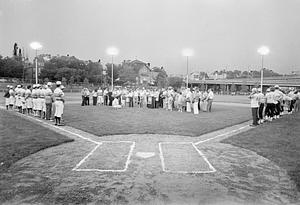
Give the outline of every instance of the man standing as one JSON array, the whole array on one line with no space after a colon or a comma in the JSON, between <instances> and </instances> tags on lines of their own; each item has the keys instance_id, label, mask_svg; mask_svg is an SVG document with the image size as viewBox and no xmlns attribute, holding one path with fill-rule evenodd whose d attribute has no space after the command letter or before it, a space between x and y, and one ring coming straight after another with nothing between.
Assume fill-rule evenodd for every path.
<instances>
[{"instance_id":1,"label":"man standing","mask_svg":"<svg viewBox=\"0 0 300 205\"><path fill-rule=\"evenodd\" d=\"M213 89L209 89L208 91L207 100L207 111L210 112L211 112L212 104L214 98L214 94L212 90Z\"/></svg>"},{"instance_id":2,"label":"man standing","mask_svg":"<svg viewBox=\"0 0 300 205\"><path fill-rule=\"evenodd\" d=\"M252 113L253 122L252 126L257 126L258 124L258 111L259 103L258 99L257 90L258 89L254 88L253 87L252 92L249 96L250 100L251 100L250 102Z\"/></svg>"},{"instance_id":3,"label":"man standing","mask_svg":"<svg viewBox=\"0 0 300 205\"><path fill-rule=\"evenodd\" d=\"M50 82L48 82L45 90L45 95L46 111L46 117L45 115L46 120L50 120L52 112L52 111L53 96L52 96L53 94L51 88L52 87L52 83Z\"/></svg>"},{"instance_id":4,"label":"man standing","mask_svg":"<svg viewBox=\"0 0 300 205\"><path fill-rule=\"evenodd\" d=\"M258 96L259 106L258 114L259 118L259 124L262 124L264 121L264 108L266 103L266 99L264 94L262 92L260 88L258 90L257 98Z\"/></svg>"}]
</instances>

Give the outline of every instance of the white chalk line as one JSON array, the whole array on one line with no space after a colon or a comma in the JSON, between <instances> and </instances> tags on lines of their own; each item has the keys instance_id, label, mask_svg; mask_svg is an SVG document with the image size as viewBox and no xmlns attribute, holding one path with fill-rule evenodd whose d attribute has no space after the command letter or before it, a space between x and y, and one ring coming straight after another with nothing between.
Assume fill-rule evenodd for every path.
<instances>
[{"instance_id":1,"label":"white chalk line","mask_svg":"<svg viewBox=\"0 0 300 205\"><path fill-rule=\"evenodd\" d=\"M216 172L216 170L204 155L194 144L193 142L160 142L159 145L159 154L161 161L162 168L163 172L172 173L189 174L199 174L211 173ZM211 170L199 171L182 171L176 170L178 171L167 170L165 166L165 160L163 154L162 148L162 144L191 144L197 152L203 159L208 165L210 169Z\"/></svg>"},{"instance_id":2,"label":"white chalk line","mask_svg":"<svg viewBox=\"0 0 300 205\"><path fill-rule=\"evenodd\" d=\"M96 144L98 145L80 161L72 170L77 171L88 171L109 172L126 172L130 163L130 159L133 153L134 148L136 143L132 141L102 141L98 142L86 137L63 128L52 125L34 117L15 112L17 114L18 114L23 117L27 117L35 120L43 124L63 131L76 136L80 138L91 142ZM234 133L247 127L250 125L246 125L237 129L209 138L205 140L199 141L195 143L191 142L160 142L159 145L159 154L161 161L162 169L164 172L173 173L182 173L186 174L191 173L211 173L216 171L216 170L205 156L196 146L196 145L224 136ZM172 171L166 170L165 165L165 160L163 156L162 146L161 145L163 144L192 144L192 145L203 159L204 159L209 166L211 170L207 171L197 171L193 172L181 171ZM116 170L88 169L79 169L80 165L84 163L86 159L92 155L100 145L104 144L102 143L132 143L125 165L124 169L120 170ZM0 106L3 110L6 107L1 106Z\"/></svg>"},{"instance_id":3,"label":"white chalk line","mask_svg":"<svg viewBox=\"0 0 300 205\"><path fill-rule=\"evenodd\" d=\"M98 145L87 155L71 170L76 171L89 171L106 172L123 172L127 171L129 165L131 161L132 160L130 160L133 153L134 148L135 146L135 142L131 141L100 141L104 143L102 143ZM128 154L127 157L125 164L124 169L91 169L85 168L87 169L81 169L79 168L85 161L87 159L94 153L99 146L104 144L105 143L131 143L130 149Z\"/></svg>"},{"instance_id":4,"label":"white chalk line","mask_svg":"<svg viewBox=\"0 0 300 205\"><path fill-rule=\"evenodd\" d=\"M16 112L13 112L16 114L24 118L28 118L39 122L40 123L53 128L61 130L70 134L76 136L80 138L91 142L96 144L100 144L102 142L98 142L91 139L83 136L79 134L73 132L58 126L53 125L44 121L39 119L32 116L26 115ZM1 107L3 108L2 105Z\"/></svg>"},{"instance_id":5,"label":"white chalk line","mask_svg":"<svg viewBox=\"0 0 300 205\"><path fill-rule=\"evenodd\" d=\"M244 126L234 130L232 130L228 132L221 134L218 135L207 139L205 140L200 141L193 143L196 145L209 141L213 140L214 139L228 135L234 133L238 131L246 128L250 126L249 125L245 125L247 126Z\"/></svg>"},{"instance_id":6,"label":"white chalk line","mask_svg":"<svg viewBox=\"0 0 300 205\"><path fill-rule=\"evenodd\" d=\"M192 143L192 145L203 159L204 159L209 166L211 170L211 171L206 172L208 173L216 172L216 170L209 161L203 153L198 149L194 143Z\"/></svg>"},{"instance_id":7,"label":"white chalk line","mask_svg":"<svg viewBox=\"0 0 300 205\"><path fill-rule=\"evenodd\" d=\"M80 138L91 142L96 144L92 151L87 154L72 170L75 171L91 171L110 172L125 172L128 168L129 165L131 161L130 160L131 156L132 156L135 145L135 142L131 141L102 141L98 142L86 137L68 130L61 127L56 126L43 121L32 116L24 115L20 113L14 112L16 114L24 118L26 118L26 117L34 120L45 125L55 128L76 136ZM81 165L96 151L98 147L104 143L132 143L131 147L130 145L130 150L125 164L125 168L121 170L113 170L89 169L79 169L80 165ZM5 109L5 107L1 106L0 107L0 108Z\"/></svg>"},{"instance_id":8,"label":"white chalk line","mask_svg":"<svg viewBox=\"0 0 300 205\"><path fill-rule=\"evenodd\" d=\"M165 173L166 172L164 160L162 149L161 145L161 141L159 144L158 142L159 150L159 156L161 160L162 169Z\"/></svg>"},{"instance_id":9,"label":"white chalk line","mask_svg":"<svg viewBox=\"0 0 300 205\"><path fill-rule=\"evenodd\" d=\"M96 148L92 148L94 149L84 157L84 158L71 170L76 171L79 166L83 163L84 163L87 158L91 156L94 152L101 144L98 144L94 147Z\"/></svg>"}]
</instances>

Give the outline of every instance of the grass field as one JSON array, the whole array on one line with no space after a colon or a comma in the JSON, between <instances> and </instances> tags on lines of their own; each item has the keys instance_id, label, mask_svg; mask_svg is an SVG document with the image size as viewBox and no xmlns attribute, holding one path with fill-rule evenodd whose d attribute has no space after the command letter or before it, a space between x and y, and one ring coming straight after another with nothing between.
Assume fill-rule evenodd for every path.
<instances>
[{"instance_id":1,"label":"grass field","mask_svg":"<svg viewBox=\"0 0 300 205\"><path fill-rule=\"evenodd\" d=\"M223 143L227 143L247 149L251 150L264 157L274 162L286 170L291 178L296 183L298 191L300 191L300 128L299 124L300 120L300 113L297 113L293 115L288 115L271 123L266 123L258 127L247 132L241 133L237 135L233 136L222 141Z\"/></svg>"},{"instance_id":2,"label":"grass field","mask_svg":"<svg viewBox=\"0 0 300 205\"><path fill-rule=\"evenodd\" d=\"M102 106L91 106L67 105L65 109L64 119L68 125L94 134L98 136L120 134L150 134L169 134L191 136L196 136L232 125L247 121L250 119L250 109L242 107L236 107L213 105L213 113L201 112L198 116L191 113L181 113L174 111L173 112L160 109L151 109L127 108L115 110L110 107Z\"/></svg>"},{"instance_id":3,"label":"grass field","mask_svg":"<svg viewBox=\"0 0 300 205\"><path fill-rule=\"evenodd\" d=\"M58 134L43 127L37 125L29 121L16 116L9 112L0 109L0 148L0 173L5 170L15 162L27 156L49 147L56 146L63 143L73 141L73 140L65 136Z\"/></svg>"}]
</instances>

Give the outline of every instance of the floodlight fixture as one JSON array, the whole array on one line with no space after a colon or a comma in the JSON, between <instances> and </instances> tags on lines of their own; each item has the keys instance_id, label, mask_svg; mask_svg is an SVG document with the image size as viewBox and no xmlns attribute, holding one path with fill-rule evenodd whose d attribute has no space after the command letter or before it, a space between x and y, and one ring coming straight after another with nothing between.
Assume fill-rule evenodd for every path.
<instances>
[{"instance_id":1,"label":"floodlight fixture","mask_svg":"<svg viewBox=\"0 0 300 205\"><path fill-rule=\"evenodd\" d=\"M263 55L268 55L270 51L268 47L266 46L261 46L257 51L259 54L265 56Z\"/></svg>"}]
</instances>

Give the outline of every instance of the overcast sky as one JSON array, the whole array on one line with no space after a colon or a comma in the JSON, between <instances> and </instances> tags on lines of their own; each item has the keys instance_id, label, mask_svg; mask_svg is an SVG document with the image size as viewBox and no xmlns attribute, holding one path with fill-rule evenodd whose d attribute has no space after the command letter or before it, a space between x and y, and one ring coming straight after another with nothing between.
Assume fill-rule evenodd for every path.
<instances>
[{"instance_id":1,"label":"overcast sky","mask_svg":"<svg viewBox=\"0 0 300 205\"><path fill-rule=\"evenodd\" d=\"M300 70L300 0L161 0L0 0L0 54L4 56L12 55L14 41L27 50L31 59L34 53L29 47L30 41L38 41L42 43L43 47L42 53L58 54L63 55L69 54L85 60L96 60L100 59L104 62L108 62L109 58L105 51L111 45L119 47L120 52L116 59L118 63L125 59L138 59L151 63L151 66L164 66L170 74L186 74L186 60L181 53L182 49L187 47L194 49L194 56L190 57L190 70L211 71L223 68L230 70L237 69L245 70L250 69L257 69L260 65L261 60L257 50L260 45L268 45L271 51L265 59L265 67L269 68L281 73L288 73L293 70Z\"/></svg>"}]
</instances>

